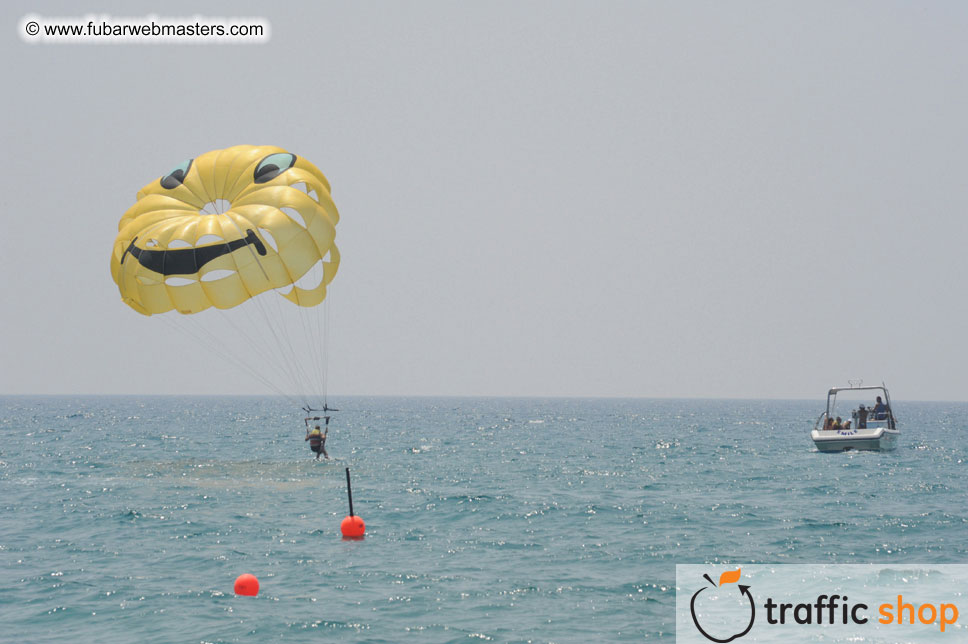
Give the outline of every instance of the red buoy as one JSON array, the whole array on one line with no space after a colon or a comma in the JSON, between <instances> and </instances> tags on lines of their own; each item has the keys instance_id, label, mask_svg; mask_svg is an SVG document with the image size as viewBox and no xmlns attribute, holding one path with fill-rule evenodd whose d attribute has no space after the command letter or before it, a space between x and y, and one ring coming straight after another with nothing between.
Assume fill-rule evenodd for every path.
<instances>
[{"instance_id":1,"label":"red buoy","mask_svg":"<svg viewBox=\"0 0 968 644\"><path fill-rule=\"evenodd\" d=\"M344 539L363 539L365 531L365 524L361 517L354 515L352 499L351 485L349 467L345 469L346 474L348 501L349 503L349 515L345 517L341 523L340 529Z\"/></svg>"},{"instance_id":2,"label":"red buoy","mask_svg":"<svg viewBox=\"0 0 968 644\"><path fill-rule=\"evenodd\" d=\"M344 518L340 527L342 535L346 538L359 539L364 537L365 529L365 523L361 517L354 515L349 515Z\"/></svg>"},{"instance_id":3,"label":"red buoy","mask_svg":"<svg viewBox=\"0 0 968 644\"><path fill-rule=\"evenodd\" d=\"M239 576L236 580L234 586L234 591L237 595L252 596L256 596L259 591L259 584L258 580L254 575L246 573Z\"/></svg>"}]
</instances>

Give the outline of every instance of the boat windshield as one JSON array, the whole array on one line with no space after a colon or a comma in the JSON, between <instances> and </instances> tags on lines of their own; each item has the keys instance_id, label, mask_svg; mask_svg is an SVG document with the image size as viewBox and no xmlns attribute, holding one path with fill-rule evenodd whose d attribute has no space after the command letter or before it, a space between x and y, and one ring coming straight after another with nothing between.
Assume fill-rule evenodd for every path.
<instances>
[{"instance_id":1,"label":"boat windshield","mask_svg":"<svg viewBox=\"0 0 968 644\"><path fill-rule=\"evenodd\" d=\"M865 428L881 426L893 428L894 422L889 393L885 387L844 387L829 389L826 410L819 420L818 426L829 429L854 428Z\"/></svg>"}]
</instances>

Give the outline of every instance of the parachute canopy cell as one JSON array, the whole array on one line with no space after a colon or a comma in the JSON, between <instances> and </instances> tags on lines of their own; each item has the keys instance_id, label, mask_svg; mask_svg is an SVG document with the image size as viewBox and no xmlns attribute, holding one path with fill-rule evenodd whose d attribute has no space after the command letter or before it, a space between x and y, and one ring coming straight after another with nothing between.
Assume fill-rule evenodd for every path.
<instances>
[{"instance_id":1,"label":"parachute canopy cell","mask_svg":"<svg viewBox=\"0 0 968 644\"><path fill-rule=\"evenodd\" d=\"M121 218L111 257L111 273L124 302L141 314L152 315L174 310L189 315L214 307L226 310L273 289L298 306L311 307L322 302L339 265L340 255L334 241L339 214L331 198L328 180L313 164L278 147L242 145L206 153L182 163L141 189L134 204ZM318 285L305 285L303 277L320 265Z\"/></svg>"}]
</instances>

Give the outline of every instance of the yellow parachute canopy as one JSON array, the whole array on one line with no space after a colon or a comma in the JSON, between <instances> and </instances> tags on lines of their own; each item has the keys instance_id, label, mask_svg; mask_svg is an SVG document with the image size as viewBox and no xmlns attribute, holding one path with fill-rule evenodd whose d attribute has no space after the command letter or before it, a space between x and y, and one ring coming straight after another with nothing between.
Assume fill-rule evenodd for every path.
<instances>
[{"instance_id":1,"label":"yellow parachute canopy","mask_svg":"<svg viewBox=\"0 0 968 644\"><path fill-rule=\"evenodd\" d=\"M323 302L341 258L334 241L339 214L331 198L328 180L313 164L278 147L243 145L209 152L185 162L139 191L136 203L122 216L111 259L111 273L124 302L142 314L151 315L174 310L189 315L213 307L227 310L273 288L298 306L311 307ZM323 267L318 285L306 289L296 283L320 262Z\"/></svg>"}]
</instances>

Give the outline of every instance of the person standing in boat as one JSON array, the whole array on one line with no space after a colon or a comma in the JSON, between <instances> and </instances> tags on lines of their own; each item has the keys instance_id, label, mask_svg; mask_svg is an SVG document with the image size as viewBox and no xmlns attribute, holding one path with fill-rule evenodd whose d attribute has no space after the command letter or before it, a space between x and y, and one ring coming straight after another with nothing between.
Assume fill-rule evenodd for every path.
<instances>
[{"instance_id":1,"label":"person standing in boat","mask_svg":"<svg viewBox=\"0 0 968 644\"><path fill-rule=\"evenodd\" d=\"M860 404L857 412L857 416L858 420L857 427L860 429L866 429L867 427L868 410L864 404Z\"/></svg>"}]
</instances>

